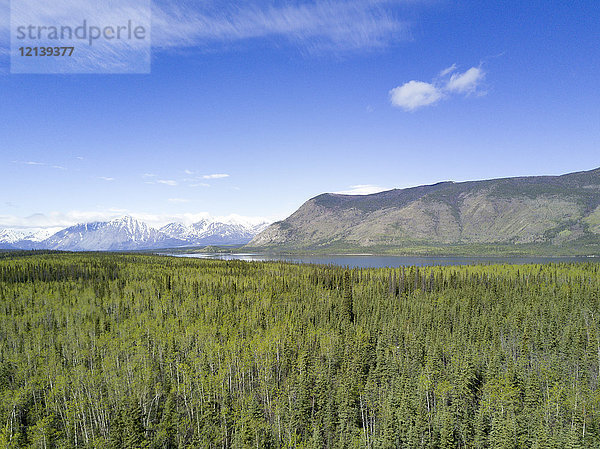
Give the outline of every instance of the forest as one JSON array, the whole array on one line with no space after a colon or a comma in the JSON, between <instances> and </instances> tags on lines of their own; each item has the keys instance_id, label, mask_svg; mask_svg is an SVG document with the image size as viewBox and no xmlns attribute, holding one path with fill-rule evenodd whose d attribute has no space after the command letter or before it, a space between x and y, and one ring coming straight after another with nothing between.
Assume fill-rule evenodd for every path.
<instances>
[{"instance_id":1,"label":"forest","mask_svg":"<svg viewBox=\"0 0 600 449\"><path fill-rule=\"evenodd\" d=\"M201 260L137 254L23 253L0 257L0 448L213 448L512 448L600 448L600 264L488 265L367 269L286 263Z\"/></svg>"}]
</instances>

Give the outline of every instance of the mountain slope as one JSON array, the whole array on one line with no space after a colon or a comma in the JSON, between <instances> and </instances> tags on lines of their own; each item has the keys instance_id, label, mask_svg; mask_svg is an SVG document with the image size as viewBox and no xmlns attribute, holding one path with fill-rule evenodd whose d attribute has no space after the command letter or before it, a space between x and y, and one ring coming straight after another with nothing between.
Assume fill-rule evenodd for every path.
<instances>
[{"instance_id":1,"label":"mountain slope","mask_svg":"<svg viewBox=\"0 0 600 449\"><path fill-rule=\"evenodd\" d=\"M386 252L422 248L422 252L435 249L460 246L473 248L499 246L524 249L545 247L550 253L597 253L600 248L600 169L560 176L525 177L455 183L447 182L406 189L397 189L370 195L323 194L309 200L287 219L273 224L249 243L248 247L284 250L359 250L368 248Z\"/></svg>"}]
</instances>

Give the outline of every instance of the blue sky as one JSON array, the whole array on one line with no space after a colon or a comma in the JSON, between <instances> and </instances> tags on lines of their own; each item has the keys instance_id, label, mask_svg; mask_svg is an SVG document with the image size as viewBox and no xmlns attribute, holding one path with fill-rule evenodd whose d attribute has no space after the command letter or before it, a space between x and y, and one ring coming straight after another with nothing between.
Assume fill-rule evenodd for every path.
<instances>
[{"instance_id":1,"label":"blue sky","mask_svg":"<svg viewBox=\"0 0 600 449\"><path fill-rule=\"evenodd\" d=\"M323 192L364 192L452 180L458 181L524 175L558 174L600 167L600 45L600 9L596 1L565 2L553 1L408 1L244 2L212 1L154 3L152 69L149 75L10 75L8 2L0 2L0 228L59 226L129 213L157 225L173 219L192 221L202 214L284 218L309 198Z\"/></svg>"}]
</instances>

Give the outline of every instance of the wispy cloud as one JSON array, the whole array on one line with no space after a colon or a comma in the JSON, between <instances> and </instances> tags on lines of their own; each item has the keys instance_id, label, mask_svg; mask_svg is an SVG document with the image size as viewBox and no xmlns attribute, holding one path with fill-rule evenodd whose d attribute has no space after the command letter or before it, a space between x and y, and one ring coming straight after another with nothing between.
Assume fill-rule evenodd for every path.
<instances>
[{"instance_id":1,"label":"wispy cloud","mask_svg":"<svg viewBox=\"0 0 600 449\"><path fill-rule=\"evenodd\" d=\"M189 187L195 188L196 187L210 187L210 184L206 183L193 183L189 184Z\"/></svg>"},{"instance_id":2,"label":"wispy cloud","mask_svg":"<svg viewBox=\"0 0 600 449\"><path fill-rule=\"evenodd\" d=\"M10 45L10 37L9 33L10 23L10 0L0 0L0 56L8 54L8 50Z\"/></svg>"},{"instance_id":3,"label":"wispy cloud","mask_svg":"<svg viewBox=\"0 0 600 449\"><path fill-rule=\"evenodd\" d=\"M99 178L98 176L98 179L103 180L109 182L111 182L115 180L115 178L111 177L100 176Z\"/></svg>"},{"instance_id":4,"label":"wispy cloud","mask_svg":"<svg viewBox=\"0 0 600 449\"><path fill-rule=\"evenodd\" d=\"M406 2L395 0L351 1L331 0L299 3L295 2L266 3L255 0L243 3L230 1L197 2L193 10L187 2L184 7L177 3L155 2L153 9L153 45L160 48L185 47L207 47L220 43L229 43L253 39L282 39L305 49L342 51L385 47L396 41L409 39L408 24L397 17L396 5Z\"/></svg>"},{"instance_id":5,"label":"wispy cloud","mask_svg":"<svg viewBox=\"0 0 600 449\"><path fill-rule=\"evenodd\" d=\"M438 103L442 99L450 98L453 95L468 95L476 93L481 95L485 93L480 87L485 77L485 73L481 66L477 67L472 67L463 73L457 72L457 67L454 63L453 65L441 71L437 78L432 83L413 80L405 83L393 89L389 93L391 102L393 106L399 107L407 111L413 111L420 108Z\"/></svg>"},{"instance_id":6,"label":"wispy cloud","mask_svg":"<svg viewBox=\"0 0 600 449\"><path fill-rule=\"evenodd\" d=\"M14 164L29 166L35 166L52 168L58 170L67 170L67 168L63 166L55 164L36 161L21 161L15 160L11 162Z\"/></svg>"},{"instance_id":7,"label":"wispy cloud","mask_svg":"<svg viewBox=\"0 0 600 449\"><path fill-rule=\"evenodd\" d=\"M178 182L174 180L164 180L160 179L162 180L157 180L156 183L161 184L167 185L170 186L177 186L178 184Z\"/></svg>"},{"instance_id":8,"label":"wispy cloud","mask_svg":"<svg viewBox=\"0 0 600 449\"><path fill-rule=\"evenodd\" d=\"M453 65L447 68L442 70L439 75L441 77L443 77L453 72L457 69L457 64L453 64Z\"/></svg>"},{"instance_id":9,"label":"wispy cloud","mask_svg":"<svg viewBox=\"0 0 600 449\"><path fill-rule=\"evenodd\" d=\"M325 0L267 2L252 0L241 2L222 0L172 2L164 0L155 0L152 4L152 46L156 49L167 51L185 48L210 49L239 42L261 39L270 41L277 47L286 42L304 51L313 52L341 52L385 48L397 42L411 40L410 23L402 17L407 4L425 3L425 0ZM27 0L26 6L20 14L29 21L40 23L48 23L58 19L67 24L74 18L79 19L84 8L80 0L55 0L49 3L45 0ZM130 10L126 1L116 7L113 3L97 6L93 18L94 22L108 24L117 23L119 18L128 17L143 22L148 20L144 13ZM0 34L8 35L9 22L0 22ZM115 51L114 47L107 46L102 51L106 56ZM7 10L8 1L0 0ZM4 45L9 48L7 37Z\"/></svg>"},{"instance_id":10,"label":"wispy cloud","mask_svg":"<svg viewBox=\"0 0 600 449\"><path fill-rule=\"evenodd\" d=\"M143 25L145 29L150 30L151 18L150 1L138 0L96 2L92 0L57 0L50 2L43 0L20 0L11 2L10 14L5 15L11 20L0 20L0 47L10 48L10 22L15 26L40 26L34 40L29 37L19 37L25 45L50 46L75 44L78 48L71 57L55 59L49 58L33 62L13 61L12 70L25 73L90 73L94 72L111 73L148 73L150 65L150 39L122 39L113 37L109 39L92 37L92 33L88 31L85 39L66 39L58 41L56 37L49 32L52 27L58 28L64 26L74 27L81 26L84 20L91 26L102 28L109 26L113 28L131 20L135 24ZM13 39L18 37L15 32Z\"/></svg>"},{"instance_id":11,"label":"wispy cloud","mask_svg":"<svg viewBox=\"0 0 600 449\"><path fill-rule=\"evenodd\" d=\"M364 184L351 186L347 189L333 193L348 195L366 195L380 192L389 190L391 189L379 186L370 184Z\"/></svg>"},{"instance_id":12,"label":"wispy cloud","mask_svg":"<svg viewBox=\"0 0 600 449\"><path fill-rule=\"evenodd\" d=\"M227 178L231 175L227 174L211 174L207 175L203 175L202 178L205 179L220 179Z\"/></svg>"}]
</instances>

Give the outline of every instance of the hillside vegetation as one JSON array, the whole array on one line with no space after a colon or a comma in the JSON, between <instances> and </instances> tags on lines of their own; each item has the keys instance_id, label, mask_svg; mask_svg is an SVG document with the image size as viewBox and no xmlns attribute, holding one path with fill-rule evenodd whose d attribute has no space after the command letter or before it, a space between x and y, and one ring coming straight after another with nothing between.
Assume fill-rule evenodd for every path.
<instances>
[{"instance_id":1,"label":"hillside vegetation","mask_svg":"<svg viewBox=\"0 0 600 449\"><path fill-rule=\"evenodd\" d=\"M323 194L308 201L286 220L274 224L250 241L249 248L273 251L293 251L334 252L371 251L379 253L502 254L592 255L600 253L600 168L592 171L556 176L512 178L457 183L449 182L359 196L332 194Z\"/></svg>"},{"instance_id":2,"label":"hillside vegetation","mask_svg":"<svg viewBox=\"0 0 600 449\"><path fill-rule=\"evenodd\" d=\"M555 448L600 447L600 265L594 264L507 265L386 269L345 269L341 267L195 260L135 255L6 255L0 261L0 448L17 448Z\"/></svg>"}]
</instances>

